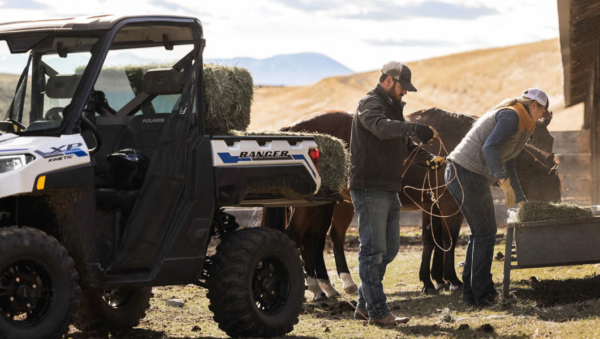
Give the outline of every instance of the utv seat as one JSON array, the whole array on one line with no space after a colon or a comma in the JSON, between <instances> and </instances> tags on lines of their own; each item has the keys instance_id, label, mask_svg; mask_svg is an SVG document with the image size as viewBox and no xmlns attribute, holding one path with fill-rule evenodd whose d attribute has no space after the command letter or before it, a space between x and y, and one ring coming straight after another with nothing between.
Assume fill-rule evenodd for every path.
<instances>
[{"instance_id":1,"label":"utv seat","mask_svg":"<svg viewBox=\"0 0 600 339\"><path fill-rule=\"evenodd\" d=\"M106 188L97 188L96 191L96 202L98 207L107 209L111 209L115 208L118 209L131 210L139 194L139 190L121 190Z\"/></svg>"}]
</instances>

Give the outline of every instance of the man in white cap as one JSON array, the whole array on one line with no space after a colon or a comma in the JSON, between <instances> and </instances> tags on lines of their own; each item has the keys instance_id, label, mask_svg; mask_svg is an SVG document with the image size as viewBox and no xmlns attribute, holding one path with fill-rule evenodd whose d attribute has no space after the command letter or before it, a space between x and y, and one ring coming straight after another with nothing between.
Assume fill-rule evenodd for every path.
<instances>
[{"instance_id":1,"label":"man in white cap","mask_svg":"<svg viewBox=\"0 0 600 339\"><path fill-rule=\"evenodd\" d=\"M491 272L492 261L497 229L494 205L490 185L499 185L504 192L506 206L510 208L517 203L521 205L527 202L516 173L516 158L535 130L536 121L543 117L550 118L548 97L543 91L534 88L526 90L519 98L505 100L480 117L460 143L448 157L445 176L448 189L457 203L461 207L461 211L471 230L463 271L463 302L470 305L486 306L497 302L500 294L495 290Z\"/></svg>"},{"instance_id":2,"label":"man in white cap","mask_svg":"<svg viewBox=\"0 0 600 339\"><path fill-rule=\"evenodd\" d=\"M416 136L421 141L425 143L437 138L437 132L429 126L417 123L406 122L403 115L404 102L403 97L409 92L418 91L411 82L411 71L407 66L399 62L389 62L383 66L378 84L359 103L353 119L350 146L349 186L352 199L358 217L360 245L359 260L359 275L361 279L357 309L355 319L364 319L368 315L369 322L384 324L406 323L410 319L393 316L387 303L382 283L387 266L398 253L400 240L399 229L400 203L398 195L402 188L403 161L418 147L411 137ZM442 166L445 160L432 154L421 148L416 154L414 163L435 170Z\"/></svg>"}]
</instances>

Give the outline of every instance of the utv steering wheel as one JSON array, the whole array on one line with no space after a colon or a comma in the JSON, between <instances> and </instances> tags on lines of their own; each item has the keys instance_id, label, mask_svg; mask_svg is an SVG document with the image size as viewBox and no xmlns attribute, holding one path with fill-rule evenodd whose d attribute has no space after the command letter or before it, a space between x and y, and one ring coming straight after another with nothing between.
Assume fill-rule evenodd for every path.
<instances>
[{"instance_id":1,"label":"utv steering wheel","mask_svg":"<svg viewBox=\"0 0 600 339\"><path fill-rule=\"evenodd\" d=\"M45 113L44 118L46 120L58 120L62 119L62 116L59 114L62 113L64 111L64 107L56 107L52 108Z\"/></svg>"},{"instance_id":2,"label":"utv steering wheel","mask_svg":"<svg viewBox=\"0 0 600 339\"><path fill-rule=\"evenodd\" d=\"M90 155L97 153L100 149L102 145L102 140L100 135L95 125L89 120L84 116L82 115L80 118L81 122L85 127L91 131L95 140L95 147L91 149L88 150Z\"/></svg>"}]
</instances>

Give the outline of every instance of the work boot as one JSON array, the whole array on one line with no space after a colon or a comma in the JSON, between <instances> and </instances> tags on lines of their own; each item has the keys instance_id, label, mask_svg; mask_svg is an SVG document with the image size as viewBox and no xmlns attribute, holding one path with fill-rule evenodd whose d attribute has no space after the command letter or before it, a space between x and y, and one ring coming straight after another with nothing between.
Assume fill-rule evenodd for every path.
<instances>
[{"instance_id":1,"label":"work boot","mask_svg":"<svg viewBox=\"0 0 600 339\"><path fill-rule=\"evenodd\" d=\"M357 308L354 313L354 319L357 320L368 320L368 314L366 309Z\"/></svg>"},{"instance_id":2,"label":"work boot","mask_svg":"<svg viewBox=\"0 0 600 339\"><path fill-rule=\"evenodd\" d=\"M483 302L478 305L481 307L483 307L490 306L498 302L500 296L498 291L496 290L494 290Z\"/></svg>"},{"instance_id":3,"label":"work boot","mask_svg":"<svg viewBox=\"0 0 600 339\"><path fill-rule=\"evenodd\" d=\"M407 317L397 317L392 314L389 315L382 319L376 320L369 320L369 323L374 324L386 325L405 324L411 319Z\"/></svg>"}]
</instances>

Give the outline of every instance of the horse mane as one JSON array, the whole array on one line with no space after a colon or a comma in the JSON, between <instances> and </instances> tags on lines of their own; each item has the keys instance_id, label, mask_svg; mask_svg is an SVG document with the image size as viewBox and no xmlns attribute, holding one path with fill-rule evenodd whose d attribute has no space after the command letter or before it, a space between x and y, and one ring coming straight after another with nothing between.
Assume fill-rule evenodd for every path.
<instances>
[{"instance_id":1,"label":"horse mane","mask_svg":"<svg viewBox=\"0 0 600 339\"><path fill-rule=\"evenodd\" d=\"M424 109L409 114L410 120L414 122L418 122L426 124L434 119L442 124L449 124L454 125L458 123L462 126L467 126L471 127L478 117L472 115L457 113L449 111L435 107L430 108Z\"/></svg>"}]
</instances>

